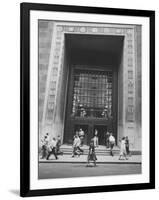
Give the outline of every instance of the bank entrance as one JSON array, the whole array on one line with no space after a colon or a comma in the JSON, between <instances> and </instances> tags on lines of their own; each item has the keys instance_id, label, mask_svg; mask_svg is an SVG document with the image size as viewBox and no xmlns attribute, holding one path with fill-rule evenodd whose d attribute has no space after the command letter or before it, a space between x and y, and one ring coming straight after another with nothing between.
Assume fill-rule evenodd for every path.
<instances>
[{"instance_id":1,"label":"bank entrance","mask_svg":"<svg viewBox=\"0 0 159 200\"><path fill-rule=\"evenodd\" d=\"M122 37L107 36L83 35L65 35L65 41L66 57L65 61L68 68L67 96L66 105L65 123L64 132L64 143L71 144L76 131L83 130L85 134L84 144L88 145L91 139L94 135L95 129L98 131L99 145L105 145L106 141L106 135L107 131L112 132L117 140L117 128L118 96L118 69L119 61L121 58L123 39Z\"/></svg>"}]
</instances>

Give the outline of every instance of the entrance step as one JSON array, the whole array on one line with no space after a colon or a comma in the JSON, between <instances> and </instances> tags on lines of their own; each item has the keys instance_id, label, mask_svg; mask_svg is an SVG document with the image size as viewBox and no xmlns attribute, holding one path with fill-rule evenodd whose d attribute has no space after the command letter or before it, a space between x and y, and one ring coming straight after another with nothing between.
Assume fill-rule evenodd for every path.
<instances>
[{"instance_id":1,"label":"entrance step","mask_svg":"<svg viewBox=\"0 0 159 200\"><path fill-rule=\"evenodd\" d=\"M110 149L105 147L106 146L99 145L98 149L97 147L96 150L96 155L100 155L109 156L110 154ZM65 144L60 147L62 148L60 148L63 153L63 154L67 155L71 155L72 153L72 145L65 145ZM83 150L84 150L84 155L88 155L89 147L90 146L85 145L80 148ZM120 151L119 147L117 146L116 145L113 149L113 154L115 155L119 155ZM141 151L136 150L132 150L131 153L133 155L141 155Z\"/></svg>"}]
</instances>

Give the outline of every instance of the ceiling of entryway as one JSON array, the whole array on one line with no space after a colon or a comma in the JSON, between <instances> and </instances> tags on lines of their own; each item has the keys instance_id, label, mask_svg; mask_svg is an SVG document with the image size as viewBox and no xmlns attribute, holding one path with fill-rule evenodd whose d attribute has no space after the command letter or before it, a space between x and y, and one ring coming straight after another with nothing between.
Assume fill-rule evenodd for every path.
<instances>
[{"instance_id":1,"label":"ceiling of entryway","mask_svg":"<svg viewBox=\"0 0 159 200\"><path fill-rule=\"evenodd\" d=\"M109 35L105 36L101 35L82 35L68 34L70 35L66 35L66 37L72 50L77 51L90 51L103 52L113 54L119 54L119 51L120 53L123 46L123 41L124 37L122 36L115 36Z\"/></svg>"}]
</instances>

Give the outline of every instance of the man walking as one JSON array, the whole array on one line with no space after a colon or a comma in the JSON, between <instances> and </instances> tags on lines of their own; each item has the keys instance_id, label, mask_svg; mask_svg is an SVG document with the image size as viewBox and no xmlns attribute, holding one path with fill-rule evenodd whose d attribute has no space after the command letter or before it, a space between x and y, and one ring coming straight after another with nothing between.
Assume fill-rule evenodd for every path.
<instances>
[{"instance_id":1,"label":"man walking","mask_svg":"<svg viewBox=\"0 0 159 200\"><path fill-rule=\"evenodd\" d=\"M41 159L45 158L47 156L48 150L47 152L48 148L49 140L50 140L49 133L46 133L42 139L41 140L42 145L41 149L42 151L42 155Z\"/></svg>"},{"instance_id":2,"label":"man walking","mask_svg":"<svg viewBox=\"0 0 159 200\"><path fill-rule=\"evenodd\" d=\"M125 138L126 154L129 156L131 156L130 150L129 147L129 139L127 135Z\"/></svg>"},{"instance_id":3,"label":"man walking","mask_svg":"<svg viewBox=\"0 0 159 200\"><path fill-rule=\"evenodd\" d=\"M58 159L57 154L56 148L57 146L57 142L55 138L53 138L49 145L49 151L46 159L48 160L51 154L53 154L54 155L56 159Z\"/></svg>"},{"instance_id":4,"label":"man walking","mask_svg":"<svg viewBox=\"0 0 159 200\"><path fill-rule=\"evenodd\" d=\"M61 146L61 136L59 134L57 138L56 151L57 155L63 155L63 153L60 148Z\"/></svg>"},{"instance_id":5,"label":"man walking","mask_svg":"<svg viewBox=\"0 0 159 200\"><path fill-rule=\"evenodd\" d=\"M81 141L80 145L83 146L84 142L85 133L84 132L82 129L82 127L79 131L79 137Z\"/></svg>"},{"instance_id":6,"label":"man walking","mask_svg":"<svg viewBox=\"0 0 159 200\"><path fill-rule=\"evenodd\" d=\"M75 135L74 137L73 146L73 150L72 157L74 157L76 155L80 156L80 154L84 152L80 147L81 143L81 141L78 135Z\"/></svg>"},{"instance_id":7,"label":"man walking","mask_svg":"<svg viewBox=\"0 0 159 200\"><path fill-rule=\"evenodd\" d=\"M111 132L109 137L110 151L110 155L113 156L114 156L113 152L113 148L115 144L115 138L112 134Z\"/></svg>"},{"instance_id":8,"label":"man walking","mask_svg":"<svg viewBox=\"0 0 159 200\"><path fill-rule=\"evenodd\" d=\"M109 141L110 133L108 132L106 132L106 148L109 148Z\"/></svg>"},{"instance_id":9,"label":"man walking","mask_svg":"<svg viewBox=\"0 0 159 200\"><path fill-rule=\"evenodd\" d=\"M47 144L48 146L47 136L44 136L43 140L42 138L41 141L42 144L41 148L42 154L41 159L45 158L47 155Z\"/></svg>"}]
</instances>

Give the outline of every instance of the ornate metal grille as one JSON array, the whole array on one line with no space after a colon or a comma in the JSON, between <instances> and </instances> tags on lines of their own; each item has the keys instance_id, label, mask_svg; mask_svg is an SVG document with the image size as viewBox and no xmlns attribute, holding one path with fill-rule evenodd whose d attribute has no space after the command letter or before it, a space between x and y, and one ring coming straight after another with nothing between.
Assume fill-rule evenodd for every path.
<instances>
[{"instance_id":1,"label":"ornate metal grille","mask_svg":"<svg viewBox=\"0 0 159 200\"><path fill-rule=\"evenodd\" d=\"M88 117L103 118L107 118L107 119L112 117L112 71L97 71L83 70L75 69L74 72L74 84L73 89L72 110L72 116L79 117Z\"/></svg>"}]
</instances>

